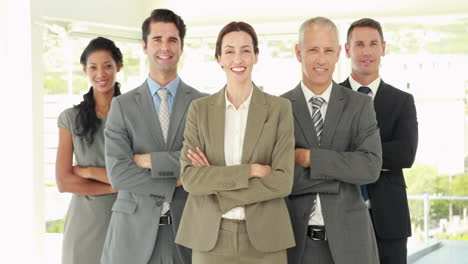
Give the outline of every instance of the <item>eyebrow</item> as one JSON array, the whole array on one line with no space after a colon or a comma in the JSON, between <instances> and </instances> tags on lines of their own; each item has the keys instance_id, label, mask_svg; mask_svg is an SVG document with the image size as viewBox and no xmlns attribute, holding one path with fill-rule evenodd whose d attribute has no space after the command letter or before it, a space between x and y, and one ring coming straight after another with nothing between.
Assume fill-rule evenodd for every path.
<instances>
[{"instance_id":1,"label":"eyebrow","mask_svg":"<svg viewBox=\"0 0 468 264\"><path fill-rule=\"evenodd\" d=\"M163 37L159 35L154 36L152 38L153 40L158 39L162 39ZM179 38L175 36L172 36L168 37L168 39L179 40Z\"/></svg>"},{"instance_id":2,"label":"eyebrow","mask_svg":"<svg viewBox=\"0 0 468 264\"><path fill-rule=\"evenodd\" d=\"M234 48L234 46L228 45L227 45L223 47L223 49L228 48ZM252 47L248 45L245 45L241 46L241 48L250 48Z\"/></svg>"},{"instance_id":3,"label":"eyebrow","mask_svg":"<svg viewBox=\"0 0 468 264\"><path fill-rule=\"evenodd\" d=\"M108 60L103 62L104 64L107 63L111 63L111 60ZM87 64L93 65L97 63L94 62L90 62Z\"/></svg>"}]
</instances>

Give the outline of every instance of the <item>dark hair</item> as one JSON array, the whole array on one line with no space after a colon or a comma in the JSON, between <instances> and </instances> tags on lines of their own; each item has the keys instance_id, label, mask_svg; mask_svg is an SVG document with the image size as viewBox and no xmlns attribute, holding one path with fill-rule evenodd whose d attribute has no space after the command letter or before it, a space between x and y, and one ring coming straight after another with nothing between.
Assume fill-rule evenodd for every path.
<instances>
[{"instance_id":1,"label":"dark hair","mask_svg":"<svg viewBox=\"0 0 468 264\"><path fill-rule=\"evenodd\" d=\"M80 63L85 66L86 66L87 62L87 60L90 54L96 51L103 50L108 51L111 53L112 57L116 64L122 66L123 64L123 58L122 54L120 50L115 44L112 40L102 37L98 37L92 40L91 40L87 46L83 51L80 57Z\"/></svg>"},{"instance_id":2,"label":"dark hair","mask_svg":"<svg viewBox=\"0 0 468 264\"><path fill-rule=\"evenodd\" d=\"M174 24L178 30L182 49L184 45L184 40L186 33L186 26L183 20L180 16L176 14L172 11L167 9L156 9L151 12L150 18L149 16L142 24L142 38L146 46L148 39L147 38L150 33L150 23L155 22L175 23Z\"/></svg>"},{"instance_id":3,"label":"dark hair","mask_svg":"<svg viewBox=\"0 0 468 264\"><path fill-rule=\"evenodd\" d=\"M382 43L384 40L382 28L379 22L370 18L362 18L352 23L347 32L347 41L349 44L351 34L354 29L354 28L361 27L369 27L374 29L377 30L381 38Z\"/></svg>"},{"instance_id":4,"label":"dark hair","mask_svg":"<svg viewBox=\"0 0 468 264\"><path fill-rule=\"evenodd\" d=\"M258 44L258 39L256 33L254 29L250 24L243 22L239 22L233 21L223 27L223 29L219 32L216 43L215 55L215 59L219 59L217 57L221 55L222 41L223 37L227 34L236 31L234 32L238 32L242 31L245 32L251 36L253 43L254 53L257 54L259 53Z\"/></svg>"},{"instance_id":5,"label":"dark hair","mask_svg":"<svg viewBox=\"0 0 468 264\"><path fill-rule=\"evenodd\" d=\"M93 95L93 87L91 87L87 93L83 95L83 101L73 107L79 110L75 122L76 125L75 134L85 139L90 145L94 140L94 136L97 131L101 121L97 116L95 109L95 101ZM86 48L82 53L80 59L80 63L85 67L87 63L87 60L91 53L102 50L110 52L115 63L119 66L123 66L123 57L120 50L113 41L102 37L98 37L90 41ZM120 84L116 82L114 86L114 96L117 96L121 94L120 88Z\"/></svg>"}]
</instances>

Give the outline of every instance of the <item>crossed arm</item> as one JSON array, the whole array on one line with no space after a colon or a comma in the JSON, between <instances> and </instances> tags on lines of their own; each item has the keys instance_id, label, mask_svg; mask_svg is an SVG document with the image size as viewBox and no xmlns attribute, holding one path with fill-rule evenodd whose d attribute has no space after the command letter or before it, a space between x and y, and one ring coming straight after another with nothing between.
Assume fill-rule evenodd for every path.
<instances>
[{"instance_id":1,"label":"crossed arm","mask_svg":"<svg viewBox=\"0 0 468 264\"><path fill-rule=\"evenodd\" d=\"M72 166L73 158L73 152L74 148L71 134L65 127L59 127L59 143L56 160L56 180L57 186L60 192L68 192L83 195L98 195L118 192L113 189L109 183L106 170L105 168Z\"/></svg>"},{"instance_id":2,"label":"crossed arm","mask_svg":"<svg viewBox=\"0 0 468 264\"><path fill-rule=\"evenodd\" d=\"M350 151L337 151L326 149L315 148L307 149L300 148L295 150L295 159L296 163L305 168L310 168L310 174L308 176L310 180L332 180L355 184L365 184L375 182L378 178L382 163L382 150L379 132L372 103L369 97L363 105L355 124L356 132L352 140L354 148Z\"/></svg>"},{"instance_id":3,"label":"crossed arm","mask_svg":"<svg viewBox=\"0 0 468 264\"><path fill-rule=\"evenodd\" d=\"M291 191L293 179L293 162L294 140L291 107L289 103L284 105L280 113L277 131L277 139L272 139L275 143L272 153L271 165L255 163L230 166L220 166L212 165L203 151L200 147L200 137L204 136L198 134L197 105L193 103L189 110L184 139L184 146L182 150L181 163L183 173L181 177L184 188L193 195L205 195L216 194L223 214L236 206L242 206L287 196Z\"/></svg>"}]
</instances>

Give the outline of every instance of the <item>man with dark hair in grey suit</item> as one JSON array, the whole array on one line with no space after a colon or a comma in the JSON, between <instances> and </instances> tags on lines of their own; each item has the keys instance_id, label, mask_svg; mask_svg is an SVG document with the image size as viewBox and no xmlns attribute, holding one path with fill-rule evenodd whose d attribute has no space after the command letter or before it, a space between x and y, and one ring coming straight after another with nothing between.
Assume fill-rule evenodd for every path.
<instances>
[{"instance_id":1,"label":"man with dark hair in grey suit","mask_svg":"<svg viewBox=\"0 0 468 264\"><path fill-rule=\"evenodd\" d=\"M191 250L175 244L175 236L187 196L179 180L180 168L179 159L185 125L186 114L189 104L194 100L205 95L184 83L177 74L177 64L182 53L186 27L181 17L166 9L155 9L142 25L143 49L148 58L150 66L149 76L141 86L113 100L105 129L106 165L112 186L120 192L112 210L112 216L102 256L101 263L117 264L140 263L161 264L165 263L184 264L191 263Z\"/></svg>"},{"instance_id":2,"label":"man with dark hair in grey suit","mask_svg":"<svg viewBox=\"0 0 468 264\"><path fill-rule=\"evenodd\" d=\"M378 264L379 260L374 232L367 208L360 194L360 184L370 183L377 180L382 163L380 138L371 98L352 91L337 84L332 79L335 65L338 60L341 48L339 44L337 28L333 22L323 17L317 17L305 21L300 28L299 42L296 46L296 56L302 67L302 82L295 88L282 96L291 101L294 115L296 148L295 153L295 170L293 190L288 199L288 204L297 246L288 251L289 264L311 263L316 264Z\"/></svg>"}]
</instances>

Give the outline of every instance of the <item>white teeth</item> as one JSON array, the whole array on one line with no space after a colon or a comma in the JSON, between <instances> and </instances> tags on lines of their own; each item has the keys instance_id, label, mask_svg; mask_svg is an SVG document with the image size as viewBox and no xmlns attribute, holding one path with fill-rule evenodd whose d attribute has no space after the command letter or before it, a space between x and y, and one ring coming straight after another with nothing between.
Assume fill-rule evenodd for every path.
<instances>
[{"instance_id":1,"label":"white teeth","mask_svg":"<svg viewBox=\"0 0 468 264\"><path fill-rule=\"evenodd\" d=\"M164 59L168 59L171 57L169 56L160 55L159 57L158 55L159 58Z\"/></svg>"},{"instance_id":2,"label":"white teeth","mask_svg":"<svg viewBox=\"0 0 468 264\"><path fill-rule=\"evenodd\" d=\"M313 68L317 71L321 71L320 72L327 70L324 68Z\"/></svg>"},{"instance_id":3,"label":"white teeth","mask_svg":"<svg viewBox=\"0 0 468 264\"><path fill-rule=\"evenodd\" d=\"M237 72L241 72L245 70L245 67L236 67L231 69L233 70L231 71Z\"/></svg>"}]
</instances>

